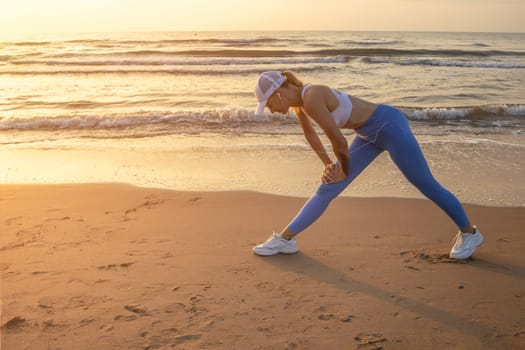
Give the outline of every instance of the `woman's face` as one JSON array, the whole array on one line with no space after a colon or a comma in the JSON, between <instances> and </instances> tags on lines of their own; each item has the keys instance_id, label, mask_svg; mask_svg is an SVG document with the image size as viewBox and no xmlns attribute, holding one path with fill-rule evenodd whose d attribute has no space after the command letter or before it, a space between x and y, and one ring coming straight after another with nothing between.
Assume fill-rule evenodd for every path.
<instances>
[{"instance_id":1,"label":"woman's face","mask_svg":"<svg viewBox=\"0 0 525 350\"><path fill-rule=\"evenodd\" d=\"M278 88L270 97L267 102L267 106L270 110L273 113L277 113L276 112L284 114L288 113L289 106L284 96L282 96L280 91Z\"/></svg>"}]
</instances>

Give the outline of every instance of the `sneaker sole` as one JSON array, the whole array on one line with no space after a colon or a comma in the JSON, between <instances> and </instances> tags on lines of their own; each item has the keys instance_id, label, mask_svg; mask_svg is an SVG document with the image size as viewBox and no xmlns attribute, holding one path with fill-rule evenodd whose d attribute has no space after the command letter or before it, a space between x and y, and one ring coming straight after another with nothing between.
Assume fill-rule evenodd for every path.
<instances>
[{"instance_id":1,"label":"sneaker sole","mask_svg":"<svg viewBox=\"0 0 525 350\"><path fill-rule=\"evenodd\" d=\"M298 252L298 250L288 251L269 251L259 250L253 249L253 253L257 255L264 256L270 256L280 254L294 254Z\"/></svg>"}]
</instances>

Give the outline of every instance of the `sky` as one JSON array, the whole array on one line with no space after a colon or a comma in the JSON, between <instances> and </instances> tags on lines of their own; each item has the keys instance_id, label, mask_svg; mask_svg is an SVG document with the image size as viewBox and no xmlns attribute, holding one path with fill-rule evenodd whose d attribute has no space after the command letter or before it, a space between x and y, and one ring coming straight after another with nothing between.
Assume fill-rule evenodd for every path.
<instances>
[{"instance_id":1,"label":"sky","mask_svg":"<svg viewBox=\"0 0 525 350\"><path fill-rule=\"evenodd\" d=\"M525 32L525 0L312 0L104 0L0 0L0 34L7 35L33 33L60 33L152 31L289 30L334 30L419 31L516 32Z\"/></svg>"}]
</instances>

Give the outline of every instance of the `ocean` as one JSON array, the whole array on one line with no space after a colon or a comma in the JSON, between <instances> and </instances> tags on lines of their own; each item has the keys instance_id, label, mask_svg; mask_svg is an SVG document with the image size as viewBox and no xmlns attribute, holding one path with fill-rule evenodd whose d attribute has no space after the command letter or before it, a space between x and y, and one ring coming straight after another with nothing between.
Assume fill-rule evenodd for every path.
<instances>
[{"instance_id":1,"label":"ocean","mask_svg":"<svg viewBox=\"0 0 525 350\"><path fill-rule=\"evenodd\" d=\"M0 148L6 151L35 151L135 150L149 154L156 152L249 152L298 150L309 151L301 136L301 130L294 116L277 114L255 115L254 85L258 75L265 70L292 70L305 82L326 84L375 103L387 103L400 108L411 121L414 132L422 142L444 142L442 138L481 147L516 147L523 156L525 120L525 33L358 32L163 32L159 33L108 33L45 35L0 41ZM40 170L15 166L9 163L0 180L7 182L39 182L40 176L22 174ZM159 181L168 187L176 187L172 180ZM65 179L57 175L56 181L73 181L73 176ZM353 131L343 131L350 137Z\"/></svg>"}]
</instances>

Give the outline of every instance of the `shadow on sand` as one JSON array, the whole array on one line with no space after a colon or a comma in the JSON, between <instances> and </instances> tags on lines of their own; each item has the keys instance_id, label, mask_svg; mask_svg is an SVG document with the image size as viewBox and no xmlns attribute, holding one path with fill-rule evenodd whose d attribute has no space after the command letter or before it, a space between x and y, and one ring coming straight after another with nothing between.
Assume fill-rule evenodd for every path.
<instances>
[{"instance_id":1,"label":"shadow on sand","mask_svg":"<svg viewBox=\"0 0 525 350\"><path fill-rule=\"evenodd\" d=\"M260 259L265 262L283 270L292 271L310 278L333 286L346 292L358 292L398 306L449 327L456 329L466 335L472 336L482 340L485 344L490 343L494 338L496 330L479 323L474 323L450 313L409 298L398 295L394 292L357 280L340 271L338 271L311 257L299 252L293 255L279 255ZM486 267L482 263L478 263L478 267L482 268Z\"/></svg>"}]
</instances>

